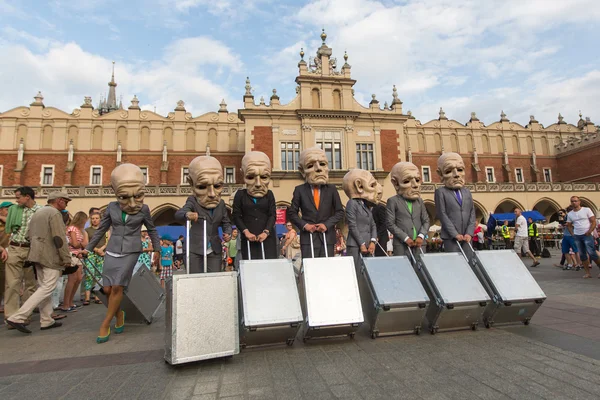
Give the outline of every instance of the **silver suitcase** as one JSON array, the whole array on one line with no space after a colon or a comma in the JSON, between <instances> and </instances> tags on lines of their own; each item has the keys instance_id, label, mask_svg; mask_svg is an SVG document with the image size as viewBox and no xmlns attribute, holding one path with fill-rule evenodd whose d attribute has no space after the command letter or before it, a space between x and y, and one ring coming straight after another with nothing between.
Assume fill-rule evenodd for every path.
<instances>
[{"instance_id":1,"label":"silver suitcase","mask_svg":"<svg viewBox=\"0 0 600 400\"><path fill-rule=\"evenodd\" d=\"M126 317L128 323L145 323L150 324L161 307L165 299L165 292L154 274L145 267L140 267L133 275L128 287L124 291L123 298L121 304L121 309L125 311ZM96 280L92 274L93 280L102 288L95 293L105 306L108 306L107 299L103 291L101 282ZM90 274L92 270L97 271L96 267L89 258L83 258L82 261L84 267Z\"/></svg>"},{"instance_id":2,"label":"silver suitcase","mask_svg":"<svg viewBox=\"0 0 600 400\"><path fill-rule=\"evenodd\" d=\"M303 333L303 342L315 338L342 336L348 335L352 339L364 320L353 257L327 257L325 258L303 258L303 265L301 273L301 278L306 310L306 315Z\"/></svg>"},{"instance_id":3,"label":"silver suitcase","mask_svg":"<svg viewBox=\"0 0 600 400\"><path fill-rule=\"evenodd\" d=\"M420 334L422 322L425 316L430 300L419 279L408 257L404 256L396 256L392 257L363 257L361 284L367 289L360 292L363 299L363 310L371 328L370 332L373 339L379 336L385 336L412 333Z\"/></svg>"},{"instance_id":4,"label":"silver suitcase","mask_svg":"<svg viewBox=\"0 0 600 400\"><path fill-rule=\"evenodd\" d=\"M502 250L476 251L471 249L473 255L470 260L471 266L492 299L492 301L485 310L483 316L483 322L488 329L493 325L502 325L520 323L528 325L532 317L546 299L545 294L514 250Z\"/></svg>"},{"instance_id":5,"label":"silver suitcase","mask_svg":"<svg viewBox=\"0 0 600 400\"><path fill-rule=\"evenodd\" d=\"M237 288L237 272L206 273L206 251L204 259L204 274L189 275L189 240L186 240L186 275L175 275L166 282L167 294L166 311L165 359L169 364L174 365L215 358L230 356L239 353L238 303ZM206 249L206 224L204 220L204 248ZM186 225L188 239L189 237L190 221Z\"/></svg>"},{"instance_id":6,"label":"silver suitcase","mask_svg":"<svg viewBox=\"0 0 600 400\"><path fill-rule=\"evenodd\" d=\"M421 251L418 260L414 259L415 264L425 288L431 299L426 316L430 333L434 334L439 331L444 331L462 329L468 329L477 330L485 309L489 302L490 298L467 262L461 253L442 253L426 254Z\"/></svg>"},{"instance_id":7,"label":"silver suitcase","mask_svg":"<svg viewBox=\"0 0 600 400\"><path fill-rule=\"evenodd\" d=\"M286 343L291 346L302 323L303 317L294 269L290 259L264 259L264 244L261 243L263 256L263 260L240 260L239 275L241 302L240 340L242 348L262 345ZM250 244L248 241L248 254L250 254Z\"/></svg>"}]
</instances>

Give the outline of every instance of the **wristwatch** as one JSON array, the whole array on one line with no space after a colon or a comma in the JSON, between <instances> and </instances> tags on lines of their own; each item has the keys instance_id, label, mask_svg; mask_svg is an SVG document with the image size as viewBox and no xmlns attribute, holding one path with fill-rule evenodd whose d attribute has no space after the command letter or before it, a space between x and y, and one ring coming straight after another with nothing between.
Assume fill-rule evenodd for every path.
<instances>
[{"instance_id":1,"label":"wristwatch","mask_svg":"<svg viewBox=\"0 0 600 400\"><path fill-rule=\"evenodd\" d=\"M263 233L267 234L268 237L270 234L269 230L265 230L267 229L263 230Z\"/></svg>"}]
</instances>

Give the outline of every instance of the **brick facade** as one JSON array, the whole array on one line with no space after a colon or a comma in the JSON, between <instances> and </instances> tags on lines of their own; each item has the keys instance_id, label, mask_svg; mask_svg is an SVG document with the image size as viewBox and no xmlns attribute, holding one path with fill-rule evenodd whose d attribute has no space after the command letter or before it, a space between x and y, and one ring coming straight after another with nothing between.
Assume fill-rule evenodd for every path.
<instances>
[{"instance_id":1,"label":"brick facade","mask_svg":"<svg viewBox=\"0 0 600 400\"><path fill-rule=\"evenodd\" d=\"M567 152L563 155L559 155L556 160L557 168L560 174L560 180L567 182L574 181L593 182L597 183L600 182L600 142L596 142L589 146L572 151ZM553 178L557 181L558 177Z\"/></svg>"},{"instance_id":2,"label":"brick facade","mask_svg":"<svg viewBox=\"0 0 600 400\"><path fill-rule=\"evenodd\" d=\"M273 134L272 127L266 126L255 126L252 132L253 138L251 146L251 150L260 151L268 155L271 160L273 160Z\"/></svg>"},{"instance_id":3,"label":"brick facade","mask_svg":"<svg viewBox=\"0 0 600 400\"><path fill-rule=\"evenodd\" d=\"M399 145L399 137L397 134L396 130L380 130L380 137L381 144L382 164L384 171L390 171L393 166L400 160L400 157L398 149Z\"/></svg>"}]
</instances>

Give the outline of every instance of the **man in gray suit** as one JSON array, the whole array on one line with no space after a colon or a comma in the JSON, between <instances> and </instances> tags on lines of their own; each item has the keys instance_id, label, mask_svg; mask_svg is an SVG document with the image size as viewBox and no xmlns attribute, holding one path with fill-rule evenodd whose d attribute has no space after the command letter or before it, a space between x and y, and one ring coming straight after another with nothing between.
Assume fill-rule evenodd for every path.
<instances>
[{"instance_id":1,"label":"man in gray suit","mask_svg":"<svg viewBox=\"0 0 600 400\"><path fill-rule=\"evenodd\" d=\"M222 243L218 233L218 228L222 227L224 240L228 239L232 231L231 225L225 205L221 198L224 183L223 170L220 163L216 158L209 156L198 156L189 164L189 171L188 182L193 188L194 196L189 196L184 206L175 213L175 219L181 222L191 221L191 225L189 241L190 249L189 255L190 273L200 273L204 271L204 255L206 250L208 272L221 272L221 263ZM203 248L204 238L204 222L206 222L207 232L207 249Z\"/></svg>"},{"instance_id":2,"label":"man in gray suit","mask_svg":"<svg viewBox=\"0 0 600 400\"><path fill-rule=\"evenodd\" d=\"M437 164L437 172L445 186L436 189L435 196L436 214L441 223L441 237L443 241L445 252L459 252L458 241L465 252L470 253L468 244L471 240L474 233L476 222L474 204L471 193L465 186L465 166L461 156L456 153L448 152L439 157Z\"/></svg>"},{"instance_id":3,"label":"man in gray suit","mask_svg":"<svg viewBox=\"0 0 600 400\"><path fill-rule=\"evenodd\" d=\"M421 178L419 169L412 163L408 162L399 162L391 170L391 181L398 194L387 200L387 218L388 230L394 235L393 244L393 252L394 256L400 256L405 255L408 246L415 249L423 248L425 236L427 235L430 224L425 204L420 196Z\"/></svg>"},{"instance_id":4,"label":"man in gray suit","mask_svg":"<svg viewBox=\"0 0 600 400\"><path fill-rule=\"evenodd\" d=\"M380 199L382 192L382 187L372 175L370 172L362 169L352 169L344 176L342 185L344 191L349 198L346 207L346 218L349 230L346 244L348 252L354 259L355 267L359 274L361 265L360 255L374 254L377 240L377 230L371 209Z\"/></svg>"}]
</instances>

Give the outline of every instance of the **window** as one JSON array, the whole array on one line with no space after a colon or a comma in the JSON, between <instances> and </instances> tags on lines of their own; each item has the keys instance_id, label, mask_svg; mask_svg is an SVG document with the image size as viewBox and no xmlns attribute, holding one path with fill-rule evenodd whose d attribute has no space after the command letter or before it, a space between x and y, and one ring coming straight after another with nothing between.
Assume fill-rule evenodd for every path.
<instances>
[{"instance_id":1,"label":"window","mask_svg":"<svg viewBox=\"0 0 600 400\"><path fill-rule=\"evenodd\" d=\"M517 183L523 183L524 181L523 172L522 168L516 168L515 171L515 178Z\"/></svg>"},{"instance_id":2,"label":"window","mask_svg":"<svg viewBox=\"0 0 600 400\"><path fill-rule=\"evenodd\" d=\"M229 183L231 184L235 183L235 168L233 167L225 167L225 183Z\"/></svg>"},{"instance_id":3,"label":"window","mask_svg":"<svg viewBox=\"0 0 600 400\"><path fill-rule=\"evenodd\" d=\"M544 182L552 182L551 169L547 168L544 168L543 170L544 178Z\"/></svg>"},{"instance_id":4,"label":"window","mask_svg":"<svg viewBox=\"0 0 600 400\"><path fill-rule=\"evenodd\" d=\"M145 184L149 184L149 176L148 167L140 167L141 170L144 177L144 180Z\"/></svg>"},{"instance_id":5,"label":"window","mask_svg":"<svg viewBox=\"0 0 600 400\"><path fill-rule=\"evenodd\" d=\"M41 170L41 175L40 177L41 185L46 186L52 186L54 182L53 183L54 177L54 165L42 165Z\"/></svg>"},{"instance_id":6,"label":"window","mask_svg":"<svg viewBox=\"0 0 600 400\"><path fill-rule=\"evenodd\" d=\"M298 168L300 149L300 142L281 142L280 146L281 152L281 169L290 171L297 170Z\"/></svg>"},{"instance_id":7,"label":"window","mask_svg":"<svg viewBox=\"0 0 600 400\"><path fill-rule=\"evenodd\" d=\"M316 132L316 138L317 146L321 148L325 152L329 165L330 169L338 170L342 169L341 148L341 131L329 132Z\"/></svg>"},{"instance_id":8,"label":"window","mask_svg":"<svg viewBox=\"0 0 600 400\"><path fill-rule=\"evenodd\" d=\"M431 181L431 171L429 166L423 166L421 167L422 171L422 181L425 183L430 183Z\"/></svg>"},{"instance_id":9,"label":"window","mask_svg":"<svg viewBox=\"0 0 600 400\"><path fill-rule=\"evenodd\" d=\"M375 170L374 166L373 143L357 143L356 146L356 162L357 168L368 170Z\"/></svg>"},{"instance_id":10,"label":"window","mask_svg":"<svg viewBox=\"0 0 600 400\"><path fill-rule=\"evenodd\" d=\"M102 166L91 166L90 169L90 185L102 185Z\"/></svg>"},{"instance_id":11,"label":"window","mask_svg":"<svg viewBox=\"0 0 600 400\"><path fill-rule=\"evenodd\" d=\"M188 167L182 167L181 172L181 184L184 185L188 185L189 169Z\"/></svg>"},{"instance_id":12,"label":"window","mask_svg":"<svg viewBox=\"0 0 600 400\"><path fill-rule=\"evenodd\" d=\"M486 167L486 179L488 183L494 183L495 181L495 177L494 168L492 167Z\"/></svg>"}]
</instances>

